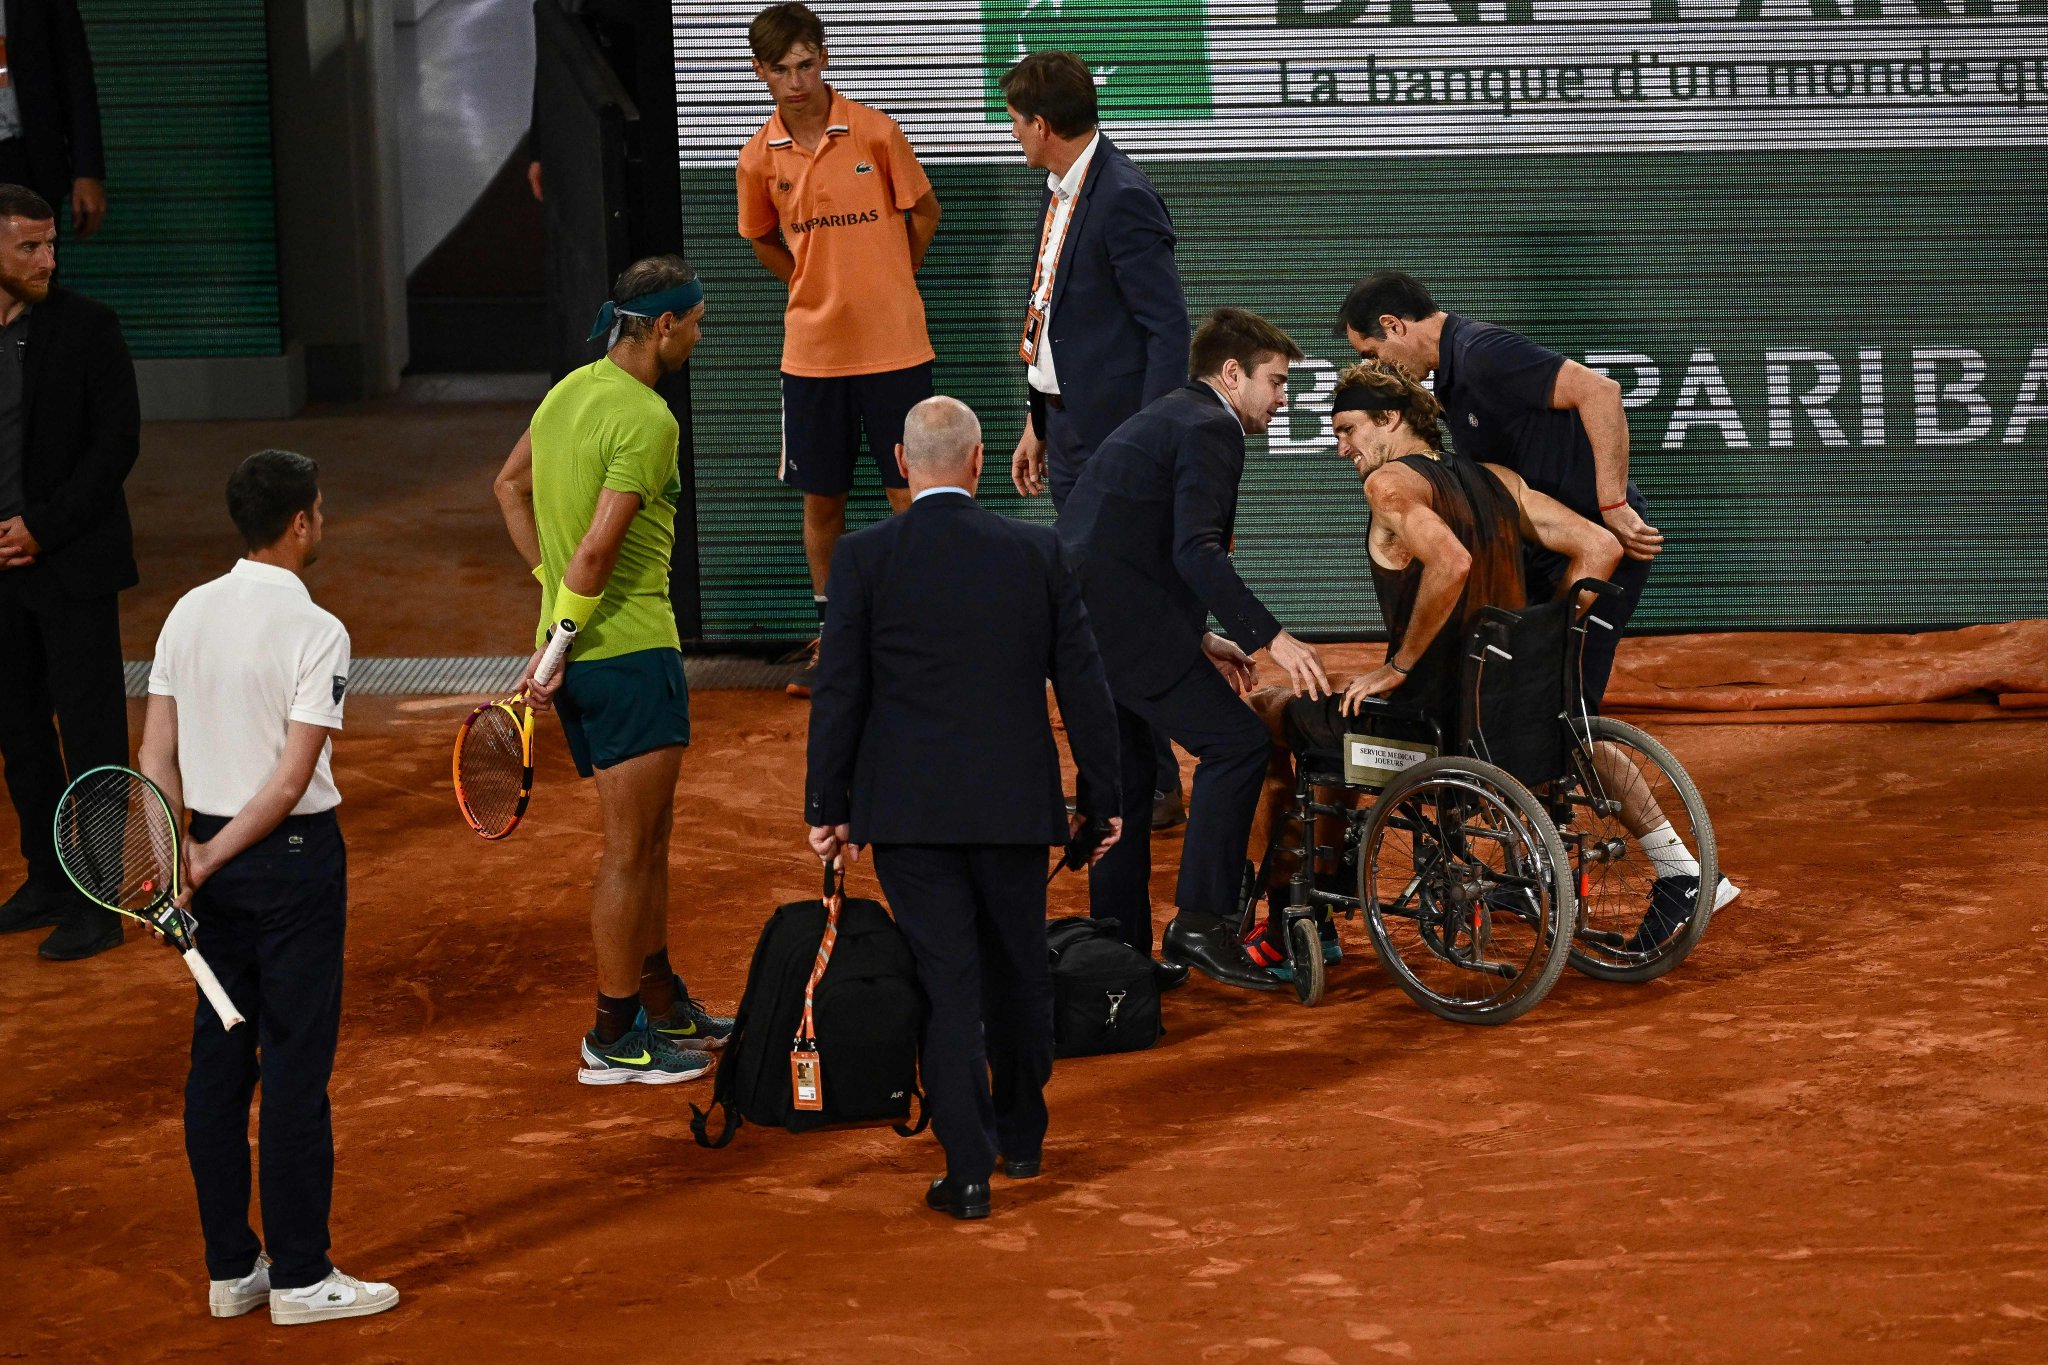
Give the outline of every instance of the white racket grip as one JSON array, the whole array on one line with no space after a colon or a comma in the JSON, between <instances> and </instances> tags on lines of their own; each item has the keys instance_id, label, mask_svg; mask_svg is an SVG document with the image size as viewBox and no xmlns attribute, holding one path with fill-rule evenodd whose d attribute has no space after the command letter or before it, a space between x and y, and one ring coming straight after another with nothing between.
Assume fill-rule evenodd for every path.
<instances>
[{"instance_id":1,"label":"white racket grip","mask_svg":"<svg viewBox=\"0 0 2048 1365\"><path fill-rule=\"evenodd\" d=\"M551 636L533 676L536 682L546 686L560 669L578 631L573 622L564 618L558 624Z\"/></svg>"},{"instance_id":2,"label":"white racket grip","mask_svg":"<svg viewBox=\"0 0 2048 1365\"><path fill-rule=\"evenodd\" d=\"M183 953L183 958L202 992L219 1016L225 1030L231 1030L245 1021L196 947Z\"/></svg>"}]
</instances>

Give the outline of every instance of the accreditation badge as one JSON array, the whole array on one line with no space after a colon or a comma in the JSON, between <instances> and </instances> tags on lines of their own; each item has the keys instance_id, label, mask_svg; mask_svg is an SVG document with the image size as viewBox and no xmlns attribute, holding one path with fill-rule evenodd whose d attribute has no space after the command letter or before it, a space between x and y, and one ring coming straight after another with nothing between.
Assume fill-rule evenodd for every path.
<instances>
[{"instance_id":1,"label":"accreditation badge","mask_svg":"<svg viewBox=\"0 0 2048 1365\"><path fill-rule=\"evenodd\" d=\"M1018 356L1028 365L1034 363L1042 335L1045 319L1045 313L1034 304L1027 308L1027 318L1020 341Z\"/></svg>"},{"instance_id":2,"label":"accreditation badge","mask_svg":"<svg viewBox=\"0 0 2048 1365\"><path fill-rule=\"evenodd\" d=\"M800 1042L790 1055L793 1108L810 1112L822 1110L822 1063L814 1042Z\"/></svg>"}]
</instances>

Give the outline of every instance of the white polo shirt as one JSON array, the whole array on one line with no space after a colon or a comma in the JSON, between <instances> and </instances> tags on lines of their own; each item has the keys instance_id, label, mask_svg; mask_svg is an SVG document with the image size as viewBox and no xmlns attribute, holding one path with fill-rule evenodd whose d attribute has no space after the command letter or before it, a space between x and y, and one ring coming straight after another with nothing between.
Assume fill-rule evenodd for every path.
<instances>
[{"instance_id":1,"label":"white polo shirt","mask_svg":"<svg viewBox=\"0 0 2048 1365\"><path fill-rule=\"evenodd\" d=\"M228 819L237 815L263 788L284 754L289 721L341 730L350 652L349 636L337 617L313 603L302 579L288 569L243 558L228 574L186 593L172 609L160 633L148 686L150 694L173 697L178 707L178 761L187 809ZM290 813L300 816L332 809L341 800L330 771L331 742L323 745L306 792Z\"/></svg>"}]
</instances>

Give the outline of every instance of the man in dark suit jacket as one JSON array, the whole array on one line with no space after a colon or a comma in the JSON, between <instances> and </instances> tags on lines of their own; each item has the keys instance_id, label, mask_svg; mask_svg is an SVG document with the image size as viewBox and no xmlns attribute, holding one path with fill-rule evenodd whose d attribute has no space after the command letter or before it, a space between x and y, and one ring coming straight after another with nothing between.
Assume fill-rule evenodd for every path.
<instances>
[{"instance_id":1,"label":"man in dark suit jacket","mask_svg":"<svg viewBox=\"0 0 2048 1365\"><path fill-rule=\"evenodd\" d=\"M1056 508L1062 507L1086 459L1120 423L1185 381L1189 343L1189 318L1174 255L1176 236L1165 203L1144 173L1099 130L1096 88L1089 67L1071 53L1049 52L1027 56L1001 79L1013 131L1029 166L1047 172L1039 245L1020 356L1026 360L1030 415L1012 461L1012 479L1021 494L1035 495L1049 486Z\"/></svg>"},{"instance_id":2,"label":"man in dark suit jacket","mask_svg":"<svg viewBox=\"0 0 2048 1365\"><path fill-rule=\"evenodd\" d=\"M1139 409L1183 384L1187 369L1190 325L1174 255L1176 235L1163 199L1143 172L1099 130L1097 90L1089 66L1069 52L1028 55L1002 78L1013 134L1031 167L1048 173L1021 353L1027 364L1028 418L1012 460L1012 481L1022 495L1035 496L1049 487L1056 511L1063 507L1082 466L1107 436ZM1154 829L1185 819L1178 766L1163 736L1156 743Z\"/></svg>"},{"instance_id":3,"label":"man in dark suit jacket","mask_svg":"<svg viewBox=\"0 0 2048 1365\"><path fill-rule=\"evenodd\" d=\"M0 89L0 182L27 185L53 204L70 203L73 229L81 239L92 236L106 216L104 152L94 70L85 31L75 0L4 0L6 86Z\"/></svg>"},{"instance_id":4,"label":"man in dark suit jacket","mask_svg":"<svg viewBox=\"0 0 2048 1365\"><path fill-rule=\"evenodd\" d=\"M898 455L914 498L909 510L841 540L834 555L818 683L811 699L806 806L812 848L826 859L873 845L878 878L912 950L931 1008L922 1050L922 1074L948 1173L927 1192L927 1204L960 1218L986 1217L996 1156L1012 1178L1037 1175L1047 1120L1043 1090L1053 1062L1052 993L1045 928L1047 846L1064 843L1085 817L1110 821L1109 847L1119 831L1115 716L1086 611L1053 532L985 512L973 501L983 462L979 423L963 403L936 396L911 409ZM1049 677L1089 796L1070 824L1043 690Z\"/></svg>"},{"instance_id":5,"label":"man in dark suit jacket","mask_svg":"<svg viewBox=\"0 0 2048 1365\"><path fill-rule=\"evenodd\" d=\"M1274 978L1254 966L1234 932L1241 871L1267 760L1267 729L1237 694L1251 685L1253 668L1245 651L1268 650L1300 694L1319 698L1329 686L1315 650L1286 632L1234 571L1230 549L1247 433L1261 433L1284 403L1288 366L1303 354L1287 334L1246 310L1225 308L1212 313L1192 341L1193 382L1159 399L1117 429L1085 467L1060 520L1060 535L1077 570L1117 707L1125 823L1145 817L1143 785L1152 771L1153 731L1160 730L1198 759L1176 895L1177 913L1162 939L1162 955L1231 985L1272 990ZM1126 838L1091 873L1092 915L1117 921L1127 941L1144 952L1151 946L1148 841ZM1205 632L1212 612L1230 638Z\"/></svg>"},{"instance_id":6,"label":"man in dark suit jacket","mask_svg":"<svg viewBox=\"0 0 2048 1365\"><path fill-rule=\"evenodd\" d=\"M50 827L67 778L97 766L129 761L117 594L138 581L122 484L138 456L140 418L134 368L112 310L51 283L56 226L50 206L31 190L0 184L0 759L18 819L28 881L0 907L0 933L57 925L39 951L58 961L90 956L122 942L119 918L79 897L56 862Z\"/></svg>"}]
</instances>

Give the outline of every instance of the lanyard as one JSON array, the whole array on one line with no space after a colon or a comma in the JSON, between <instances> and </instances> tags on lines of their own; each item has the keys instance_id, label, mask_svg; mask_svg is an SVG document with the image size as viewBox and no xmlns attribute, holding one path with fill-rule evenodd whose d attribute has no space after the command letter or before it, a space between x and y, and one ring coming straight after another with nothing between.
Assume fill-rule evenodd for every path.
<instances>
[{"instance_id":1,"label":"lanyard","mask_svg":"<svg viewBox=\"0 0 2048 1365\"><path fill-rule=\"evenodd\" d=\"M822 1110L822 1059L819 1053L814 1014L815 993L829 964L837 939L840 913L843 906L843 883L835 863L827 862L825 869L825 899L827 921L813 967L806 983L802 1016L791 1050L792 1105L796 1110Z\"/></svg>"},{"instance_id":2,"label":"lanyard","mask_svg":"<svg viewBox=\"0 0 2048 1365\"><path fill-rule=\"evenodd\" d=\"M1018 353L1027 364L1035 362L1038 346L1042 339L1043 324L1050 307L1052 289L1064 243L1078 208L1078 200L1093 165L1092 157L1070 196L1065 199L1069 209L1062 220L1060 213L1061 197L1057 192L1053 194L1042 229L1027 312L1027 318ZM1056 219L1060 222L1058 239L1052 242L1049 257L1047 249Z\"/></svg>"}]
</instances>

